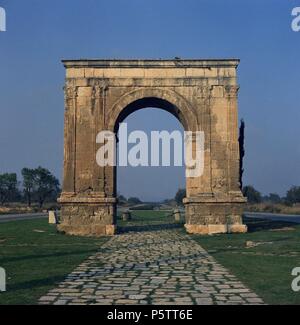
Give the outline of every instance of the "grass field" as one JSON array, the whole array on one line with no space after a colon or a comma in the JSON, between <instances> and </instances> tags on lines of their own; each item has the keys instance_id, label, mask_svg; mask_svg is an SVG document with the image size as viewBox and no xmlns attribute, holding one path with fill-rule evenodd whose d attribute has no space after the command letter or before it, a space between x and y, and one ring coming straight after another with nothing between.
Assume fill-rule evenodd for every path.
<instances>
[{"instance_id":1,"label":"grass field","mask_svg":"<svg viewBox=\"0 0 300 325\"><path fill-rule=\"evenodd\" d=\"M14 214L33 213L37 213L49 210L49 209L53 210L58 208L58 207L57 203L46 202L41 209L37 203L33 203L29 208L27 204L20 202L13 202L15 203L10 203L3 206L0 206L0 218L2 216L1 215Z\"/></svg>"},{"instance_id":2,"label":"grass field","mask_svg":"<svg viewBox=\"0 0 300 325\"><path fill-rule=\"evenodd\" d=\"M51 226L47 223L47 219L38 219L40 220L16 221L0 224L0 266L6 269L7 277L7 292L0 294L0 304L35 304L38 298L45 293L59 282L79 264L86 258L97 250L107 239L84 238L65 236L56 232L55 226Z\"/></svg>"},{"instance_id":3,"label":"grass field","mask_svg":"<svg viewBox=\"0 0 300 325\"><path fill-rule=\"evenodd\" d=\"M245 208L245 211L252 212L257 212L276 213L283 214L300 215L300 204L298 203L291 206L290 206L280 203L274 204L276 203L260 203L256 204L247 204Z\"/></svg>"},{"instance_id":4,"label":"grass field","mask_svg":"<svg viewBox=\"0 0 300 325\"><path fill-rule=\"evenodd\" d=\"M18 221L0 224L0 266L6 268L8 279L8 291L0 294L0 304L35 304L38 298L58 283L79 264L87 257L95 252L107 239L86 238L65 236L57 233L54 226L49 226L44 218L39 220ZM250 219L246 219L249 229L248 234L239 234L206 236L190 235L197 241L218 261L227 268L249 287L263 298L267 304L300 304L300 292L292 292L291 287L292 277L291 272L294 267L300 266L300 225L288 223ZM133 211L131 221L125 222L118 219L118 225L122 231L138 231L150 229L154 230L158 227L181 227L182 223L176 223L170 211ZM183 227L177 231L184 231Z\"/></svg>"},{"instance_id":5,"label":"grass field","mask_svg":"<svg viewBox=\"0 0 300 325\"><path fill-rule=\"evenodd\" d=\"M291 276L291 272L294 267L300 266L300 225L281 222L254 220L247 219L246 222L249 227L249 232L244 234L206 236L193 236L214 258L227 268L249 287L262 297L267 304L300 304L300 292L293 292L291 288L291 282L295 278ZM249 246L258 245L255 247L247 247L247 241Z\"/></svg>"},{"instance_id":6,"label":"grass field","mask_svg":"<svg viewBox=\"0 0 300 325\"><path fill-rule=\"evenodd\" d=\"M128 221L123 221L120 216L120 212L118 215L117 219L117 223L118 227L129 227L133 226L134 227L150 225L175 224L176 224L174 217L171 210L162 211L144 210L134 210L136 211L131 211L132 220Z\"/></svg>"}]
</instances>

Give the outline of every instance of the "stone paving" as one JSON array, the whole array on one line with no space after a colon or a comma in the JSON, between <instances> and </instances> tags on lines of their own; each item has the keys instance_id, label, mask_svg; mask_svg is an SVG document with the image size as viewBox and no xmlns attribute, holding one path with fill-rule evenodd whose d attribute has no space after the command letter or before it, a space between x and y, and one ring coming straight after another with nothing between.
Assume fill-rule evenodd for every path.
<instances>
[{"instance_id":1,"label":"stone paving","mask_svg":"<svg viewBox=\"0 0 300 325\"><path fill-rule=\"evenodd\" d=\"M57 287L39 299L39 304L71 305L76 304L124 305L135 304L170 305L207 305L216 304L220 305L229 304L263 304L263 301L246 287L226 269L215 261L201 246L188 235L177 229L162 230L156 231L137 232L121 234L113 237L101 247L99 251L80 265Z\"/></svg>"}]
</instances>

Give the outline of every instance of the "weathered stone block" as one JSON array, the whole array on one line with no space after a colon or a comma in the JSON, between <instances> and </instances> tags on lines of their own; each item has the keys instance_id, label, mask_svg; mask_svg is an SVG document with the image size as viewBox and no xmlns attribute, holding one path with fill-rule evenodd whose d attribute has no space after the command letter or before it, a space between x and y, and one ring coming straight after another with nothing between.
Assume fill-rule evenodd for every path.
<instances>
[{"instance_id":1,"label":"weathered stone block","mask_svg":"<svg viewBox=\"0 0 300 325\"><path fill-rule=\"evenodd\" d=\"M58 219L57 216L56 211L49 211L48 214L48 220L49 224L56 224L58 223Z\"/></svg>"}]
</instances>

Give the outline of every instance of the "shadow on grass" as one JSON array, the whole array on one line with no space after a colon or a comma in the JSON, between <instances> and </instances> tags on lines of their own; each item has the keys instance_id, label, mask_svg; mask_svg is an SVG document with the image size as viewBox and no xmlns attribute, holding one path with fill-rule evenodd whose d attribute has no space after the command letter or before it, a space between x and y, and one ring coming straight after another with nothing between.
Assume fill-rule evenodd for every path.
<instances>
[{"instance_id":1,"label":"shadow on grass","mask_svg":"<svg viewBox=\"0 0 300 325\"><path fill-rule=\"evenodd\" d=\"M166 224L146 225L140 225L126 226L122 226L118 227L118 233L137 232L143 232L156 231L172 229L183 228L184 224L182 223L177 223L175 224Z\"/></svg>"},{"instance_id":2,"label":"shadow on grass","mask_svg":"<svg viewBox=\"0 0 300 325\"><path fill-rule=\"evenodd\" d=\"M288 227L292 227L297 225L297 223L290 222L286 221L277 221L264 219L243 217L243 220L245 224L246 224L248 228L248 232L252 233L254 232L270 230L276 230Z\"/></svg>"},{"instance_id":3,"label":"shadow on grass","mask_svg":"<svg viewBox=\"0 0 300 325\"><path fill-rule=\"evenodd\" d=\"M94 250L96 249L92 249L90 250L80 250L72 252L55 253L49 254L30 255L10 257L0 259L1 263L4 264L9 262L24 261L40 259L49 258L57 258L65 256L69 256L73 255L74 256L84 254L92 254L99 250L100 249Z\"/></svg>"},{"instance_id":4,"label":"shadow on grass","mask_svg":"<svg viewBox=\"0 0 300 325\"><path fill-rule=\"evenodd\" d=\"M58 284L62 282L66 277L66 275L57 275L50 277L36 280L32 280L19 283L9 284L8 282L7 290L8 288L7 292L11 292L15 291L28 289L33 290L31 289L40 287L49 286L53 286Z\"/></svg>"},{"instance_id":5,"label":"shadow on grass","mask_svg":"<svg viewBox=\"0 0 300 325\"><path fill-rule=\"evenodd\" d=\"M243 217L243 221L248 227L248 232L251 233L260 231L277 230L284 228L296 226L297 223L286 221L281 221L256 218L251 218ZM118 233L137 232L155 231L180 228L184 228L184 223L166 223L164 224L158 224L138 225L122 226L118 226Z\"/></svg>"}]
</instances>

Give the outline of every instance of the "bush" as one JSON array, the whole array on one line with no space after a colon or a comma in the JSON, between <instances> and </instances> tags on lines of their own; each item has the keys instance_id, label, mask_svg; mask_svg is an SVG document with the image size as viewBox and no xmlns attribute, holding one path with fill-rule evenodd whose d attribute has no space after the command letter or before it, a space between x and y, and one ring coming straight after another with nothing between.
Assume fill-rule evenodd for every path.
<instances>
[{"instance_id":1,"label":"bush","mask_svg":"<svg viewBox=\"0 0 300 325\"><path fill-rule=\"evenodd\" d=\"M266 205L263 209L264 212L276 213L280 213L281 211L281 209L280 208L273 205Z\"/></svg>"},{"instance_id":2,"label":"bush","mask_svg":"<svg viewBox=\"0 0 300 325\"><path fill-rule=\"evenodd\" d=\"M262 201L262 197L260 192L256 190L253 186L245 186L243 189L243 193L247 198L249 203L261 203Z\"/></svg>"},{"instance_id":3,"label":"bush","mask_svg":"<svg viewBox=\"0 0 300 325\"><path fill-rule=\"evenodd\" d=\"M286 201L291 204L299 203L300 201L300 186L292 186L287 193L286 197Z\"/></svg>"},{"instance_id":4,"label":"bush","mask_svg":"<svg viewBox=\"0 0 300 325\"><path fill-rule=\"evenodd\" d=\"M127 202L130 204L138 204L142 203L140 199L135 197L132 197L128 198Z\"/></svg>"},{"instance_id":5,"label":"bush","mask_svg":"<svg viewBox=\"0 0 300 325\"><path fill-rule=\"evenodd\" d=\"M175 200L178 205L183 205L183 200L186 196L186 189L179 189L176 194L175 196Z\"/></svg>"}]
</instances>

